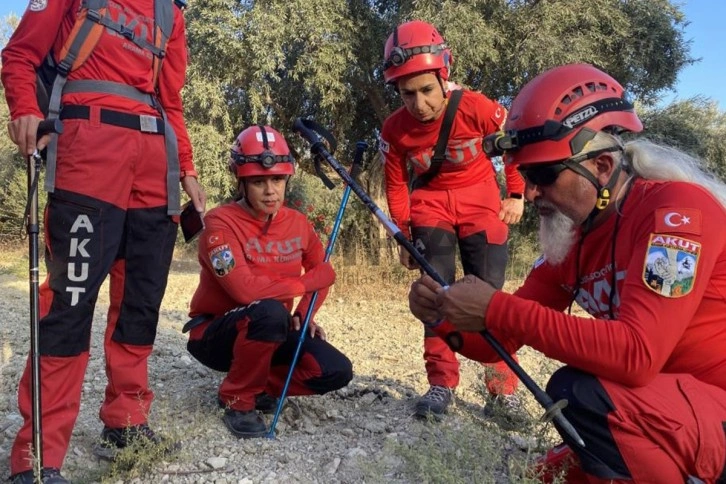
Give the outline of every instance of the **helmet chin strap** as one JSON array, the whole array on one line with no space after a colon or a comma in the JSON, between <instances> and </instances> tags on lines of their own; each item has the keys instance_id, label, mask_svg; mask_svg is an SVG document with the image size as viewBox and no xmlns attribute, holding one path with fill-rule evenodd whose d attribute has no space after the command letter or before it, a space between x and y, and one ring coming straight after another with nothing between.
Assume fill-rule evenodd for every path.
<instances>
[{"instance_id":1,"label":"helmet chin strap","mask_svg":"<svg viewBox=\"0 0 726 484\"><path fill-rule=\"evenodd\" d=\"M620 163L615 167L609 180L605 185L601 185L595 176L581 165L577 163L568 161L564 162L571 170L576 172L591 182L597 191L597 199L595 205L582 225L585 233L589 231L596 216L600 213L610 204L612 197L612 190L617 182L622 169L622 164Z\"/></svg>"}]
</instances>

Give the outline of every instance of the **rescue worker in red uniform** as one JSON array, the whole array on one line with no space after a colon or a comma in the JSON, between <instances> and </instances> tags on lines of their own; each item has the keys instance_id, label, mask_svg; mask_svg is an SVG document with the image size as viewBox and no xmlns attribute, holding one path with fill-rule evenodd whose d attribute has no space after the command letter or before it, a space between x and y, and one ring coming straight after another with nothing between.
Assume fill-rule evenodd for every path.
<instances>
[{"instance_id":1,"label":"rescue worker in red uniform","mask_svg":"<svg viewBox=\"0 0 726 484\"><path fill-rule=\"evenodd\" d=\"M312 226L303 214L284 205L287 181L294 173L294 160L283 136L271 127L259 125L247 128L239 134L231 150L230 169L237 178L238 196L236 200L212 210L205 216L205 228L200 237L198 258L201 268L199 285L193 296L190 307L191 320L184 329L190 333L187 349L199 361L210 368L228 373L219 387L218 402L225 409L223 421L235 436L244 438L261 437L267 432L261 413L274 411L286 379L300 336L301 325L311 303L313 292L318 292L306 337L288 389L288 395L323 394L344 387L352 378L352 363L326 340L325 332L313 319L335 279L335 273ZM296 307L293 299L301 296Z\"/></svg>"},{"instance_id":2,"label":"rescue worker in red uniform","mask_svg":"<svg viewBox=\"0 0 726 484\"><path fill-rule=\"evenodd\" d=\"M153 394L148 383L147 357L151 353L177 231L177 222L173 216L179 214L179 181L199 212L204 210L205 196L196 179L191 148L183 117L181 95L187 62L184 20L180 9L169 3L173 24L163 52L157 54L162 63L159 71L152 70L152 54L130 41L154 45L155 5L153 0L120 0L106 3L99 17L108 20L90 56L78 69L71 71L61 101L64 131L57 139L54 174L47 170L48 203L45 213L45 232L47 279L40 287L40 336L43 449L45 482L68 482L59 474L79 409L82 383L89 356L91 323L99 288L110 272L110 305L104 343L108 383L99 415L104 425L98 455L112 459L116 450L141 437L157 443L161 440L147 425ZM24 156L46 146L47 138L36 140L36 128L44 116L36 98L36 71L49 53L56 59L83 9L80 0L32 1L2 53L2 80L10 112L9 134ZM13 444L10 464L13 483L33 482L31 467L31 392L28 365L19 386L18 405L25 421ZM125 37L112 29L127 31Z\"/></svg>"},{"instance_id":3,"label":"rescue worker in red uniform","mask_svg":"<svg viewBox=\"0 0 726 484\"><path fill-rule=\"evenodd\" d=\"M451 51L435 27L423 21L411 21L398 26L385 43L384 78L387 83L394 84L405 104L385 120L381 134L380 149L384 163L386 196L391 217L403 233L412 238L415 246L446 281L454 282L456 268L455 253L458 244L465 274L474 274L501 289L504 282L507 253L508 223L517 223L522 215L524 181L514 168L506 168L507 197L502 201L493 163L482 150L482 137L500 130L506 118L505 108L478 92L464 90L452 126L445 152L446 158L437 174L426 183L419 183L427 176L452 90L459 87L448 81L452 57ZM416 403L416 414L421 417L443 415L452 399L452 392L459 382L459 363L454 353L432 331L424 330L424 357L430 388ZM517 377L501 362L488 368L485 378L490 397L484 412L488 414L500 404L517 406ZM400 251L401 263L410 270L418 266L406 251ZM415 178L409 181L409 167Z\"/></svg>"},{"instance_id":4,"label":"rescue worker in red uniform","mask_svg":"<svg viewBox=\"0 0 726 484\"><path fill-rule=\"evenodd\" d=\"M485 328L511 352L526 344L566 365L553 374L545 389L554 401L567 399L563 413L584 440L585 448L560 431L580 467L568 473L568 482L634 482L641 483L726 482L726 231L726 186L701 168L699 162L682 152L641 139L624 143L619 135L624 132L640 132L643 127L621 85L603 71L586 64L571 64L546 71L528 83L515 98L504 132L488 140L493 149L505 149L505 164L518 167L527 181L526 196L539 211L542 254L521 288L509 295L470 275L445 290L427 276L415 282L410 293L410 308L422 321L444 321L431 326L459 352L480 362L499 359L478 332ZM562 312L576 301L592 318ZM548 456L554 458L569 450L560 447Z\"/></svg>"}]
</instances>

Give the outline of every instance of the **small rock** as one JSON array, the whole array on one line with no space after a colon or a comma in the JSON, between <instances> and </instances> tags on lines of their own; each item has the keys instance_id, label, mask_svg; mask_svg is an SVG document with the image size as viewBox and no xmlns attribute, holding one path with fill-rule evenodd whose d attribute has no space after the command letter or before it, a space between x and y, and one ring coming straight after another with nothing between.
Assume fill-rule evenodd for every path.
<instances>
[{"instance_id":1,"label":"small rock","mask_svg":"<svg viewBox=\"0 0 726 484\"><path fill-rule=\"evenodd\" d=\"M213 469L221 469L225 467L227 463L227 459L222 457L212 457L208 459L207 458L206 464Z\"/></svg>"},{"instance_id":2,"label":"small rock","mask_svg":"<svg viewBox=\"0 0 726 484\"><path fill-rule=\"evenodd\" d=\"M333 459L333 460L328 466L327 473L328 475L332 475L336 473L339 467L341 462L340 458L337 457Z\"/></svg>"},{"instance_id":3,"label":"small rock","mask_svg":"<svg viewBox=\"0 0 726 484\"><path fill-rule=\"evenodd\" d=\"M378 395L376 393L370 392L360 397L361 404L362 403L368 405L370 405L378 399Z\"/></svg>"}]
</instances>

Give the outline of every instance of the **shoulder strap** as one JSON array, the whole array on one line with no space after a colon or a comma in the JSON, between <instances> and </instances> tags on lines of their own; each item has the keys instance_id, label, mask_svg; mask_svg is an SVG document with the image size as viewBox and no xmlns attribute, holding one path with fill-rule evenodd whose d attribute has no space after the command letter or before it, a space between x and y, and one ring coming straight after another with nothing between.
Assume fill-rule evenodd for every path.
<instances>
[{"instance_id":1,"label":"shoulder strap","mask_svg":"<svg viewBox=\"0 0 726 484\"><path fill-rule=\"evenodd\" d=\"M413 189L421 188L428 184L439 172L443 163L446 158L446 149L451 130L459 103L463 94L463 90L454 90L450 96L432 159L431 164L428 170L416 179L412 185Z\"/></svg>"},{"instance_id":2,"label":"shoulder strap","mask_svg":"<svg viewBox=\"0 0 726 484\"><path fill-rule=\"evenodd\" d=\"M165 53L166 45L173 29L174 15L174 9L175 0L154 0L155 25L154 36L154 46L161 54L153 56L153 85L156 87L162 63ZM179 8L184 9L180 5Z\"/></svg>"}]
</instances>

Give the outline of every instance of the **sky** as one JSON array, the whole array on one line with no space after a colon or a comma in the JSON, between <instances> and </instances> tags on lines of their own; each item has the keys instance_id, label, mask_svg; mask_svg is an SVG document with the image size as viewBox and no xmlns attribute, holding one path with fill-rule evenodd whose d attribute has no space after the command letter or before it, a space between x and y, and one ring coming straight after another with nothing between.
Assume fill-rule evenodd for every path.
<instances>
[{"instance_id":1,"label":"sky","mask_svg":"<svg viewBox=\"0 0 726 484\"><path fill-rule=\"evenodd\" d=\"M722 24L726 16L726 2L722 0L683 0L679 2L690 24L685 30L685 39L691 41L691 55L695 58L701 58L701 61L682 70L674 92L666 93L662 102L667 103L676 99L682 100L698 95L702 95L718 102L721 110L726 111L726 89L723 85L726 74L726 61L719 60L720 56L725 56L726 40L722 33ZM20 16L24 12L28 0L0 0L0 19L12 12Z\"/></svg>"}]
</instances>

